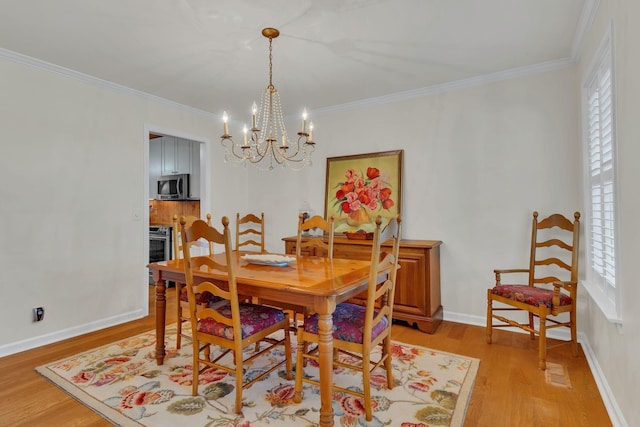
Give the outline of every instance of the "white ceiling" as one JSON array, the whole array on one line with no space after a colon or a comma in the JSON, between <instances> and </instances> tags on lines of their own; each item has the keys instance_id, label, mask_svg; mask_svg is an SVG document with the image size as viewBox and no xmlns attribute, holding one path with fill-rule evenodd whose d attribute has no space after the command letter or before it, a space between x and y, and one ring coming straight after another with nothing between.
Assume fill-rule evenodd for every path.
<instances>
[{"instance_id":1,"label":"white ceiling","mask_svg":"<svg viewBox=\"0 0 640 427\"><path fill-rule=\"evenodd\" d=\"M273 43L273 83L280 93L286 116L307 107L310 111L435 86L509 70L572 58L579 40L585 14L594 1L586 0L275 0L268 1L233 0L0 0L0 47L10 51L216 114L226 109L234 120L248 115L252 100L258 100L268 81L268 41L260 34L263 27L275 27L282 33Z\"/></svg>"}]
</instances>

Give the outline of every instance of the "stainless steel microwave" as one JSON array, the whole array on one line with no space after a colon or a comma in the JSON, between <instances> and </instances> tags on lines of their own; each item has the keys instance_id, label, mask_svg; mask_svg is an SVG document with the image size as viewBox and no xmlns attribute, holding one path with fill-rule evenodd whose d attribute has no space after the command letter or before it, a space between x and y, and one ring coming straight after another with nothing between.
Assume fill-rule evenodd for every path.
<instances>
[{"instance_id":1,"label":"stainless steel microwave","mask_svg":"<svg viewBox=\"0 0 640 427\"><path fill-rule=\"evenodd\" d=\"M157 199L168 200L185 200L189 198L190 194L190 190L189 186L190 176L189 174L175 174L177 175L160 176L157 180Z\"/></svg>"}]
</instances>

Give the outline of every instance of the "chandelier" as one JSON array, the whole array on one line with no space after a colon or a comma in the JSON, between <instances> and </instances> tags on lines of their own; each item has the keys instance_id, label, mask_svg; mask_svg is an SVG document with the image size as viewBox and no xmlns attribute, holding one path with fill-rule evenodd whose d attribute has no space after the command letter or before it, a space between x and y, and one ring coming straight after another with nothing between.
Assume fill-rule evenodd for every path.
<instances>
[{"instance_id":1,"label":"chandelier","mask_svg":"<svg viewBox=\"0 0 640 427\"><path fill-rule=\"evenodd\" d=\"M293 144L287 133L284 122L279 93L272 82L272 41L279 36L279 30L272 28L264 28L261 34L269 40L269 83L262 95L259 111L255 101L252 106L251 129L245 125L243 129L244 135L242 144L235 142L228 130L228 117L226 110L223 114L223 133L221 137L221 143L225 149L225 162L232 162L236 164L250 164L261 170L272 170L277 166L298 171L311 164L311 155L315 149L315 144L313 140L313 123L310 121L307 129L307 110L303 110L301 131L297 133L297 140Z\"/></svg>"}]
</instances>

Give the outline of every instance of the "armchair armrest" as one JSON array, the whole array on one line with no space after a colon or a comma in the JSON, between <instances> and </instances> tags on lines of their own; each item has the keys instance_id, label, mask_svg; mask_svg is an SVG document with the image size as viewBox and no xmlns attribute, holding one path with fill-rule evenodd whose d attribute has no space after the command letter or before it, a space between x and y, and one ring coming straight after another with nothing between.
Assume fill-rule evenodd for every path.
<instances>
[{"instance_id":1,"label":"armchair armrest","mask_svg":"<svg viewBox=\"0 0 640 427\"><path fill-rule=\"evenodd\" d=\"M553 315L557 315L556 307L560 306L560 288L564 289L569 292L574 304L576 304L575 297L576 299L576 293L577 281L555 281L551 283L554 287L552 299L552 308L551 312Z\"/></svg>"},{"instance_id":2,"label":"armchair armrest","mask_svg":"<svg viewBox=\"0 0 640 427\"><path fill-rule=\"evenodd\" d=\"M530 269L494 269L495 276L496 280L496 286L500 286L501 284L501 274L516 273L530 273Z\"/></svg>"},{"instance_id":3,"label":"armchair armrest","mask_svg":"<svg viewBox=\"0 0 640 427\"><path fill-rule=\"evenodd\" d=\"M554 293L556 290L559 291L561 287L562 288L570 292L571 292L574 287L577 286L577 281L555 281L551 283L554 287Z\"/></svg>"}]
</instances>

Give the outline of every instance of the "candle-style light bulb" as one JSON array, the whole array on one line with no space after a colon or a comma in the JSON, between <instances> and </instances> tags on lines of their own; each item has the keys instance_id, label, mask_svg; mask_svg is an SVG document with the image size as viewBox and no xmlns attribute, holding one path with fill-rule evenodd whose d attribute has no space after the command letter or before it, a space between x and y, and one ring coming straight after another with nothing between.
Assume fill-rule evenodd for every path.
<instances>
[{"instance_id":1,"label":"candle-style light bulb","mask_svg":"<svg viewBox=\"0 0 640 427\"><path fill-rule=\"evenodd\" d=\"M313 139L313 130L314 126L312 120L309 125L309 141L312 141Z\"/></svg>"},{"instance_id":2,"label":"candle-style light bulb","mask_svg":"<svg viewBox=\"0 0 640 427\"><path fill-rule=\"evenodd\" d=\"M255 129L256 127L256 120L257 106L255 102L255 100L252 105L252 128Z\"/></svg>"},{"instance_id":3,"label":"candle-style light bulb","mask_svg":"<svg viewBox=\"0 0 640 427\"><path fill-rule=\"evenodd\" d=\"M286 147L287 143L286 142L286 135L283 134L282 139L282 146L283 148Z\"/></svg>"},{"instance_id":4,"label":"candle-style light bulb","mask_svg":"<svg viewBox=\"0 0 640 427\"><path fill-rule=\"evenodd\" d=\"M307 112L306 107L303 111L302 115L303 119L302 129L302 133L305 133L306 131L306 126Z\"/></svg>"},{"instance_id":5,"label":"candle-style light bulb","mask_svg":"<svg viewBox=\"0 0 640 427\"><path fill-rule=\"evenodd\" d=\"M223 113L223 135L228 135L228 116L225 110Z\"/></svg>"},{"instance_id":6,"label":"candle-style light bulb","mask_svg":"<svg viewBox=\"0 0 640 427\"><path fill-rule=\"evenodd\" d=\"M244 138L244 143L243 147L247 147L248 146L247 139L247 134L248 130L246 125L243 126Z\"/></svg>"}]
</instances>

